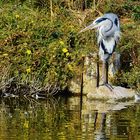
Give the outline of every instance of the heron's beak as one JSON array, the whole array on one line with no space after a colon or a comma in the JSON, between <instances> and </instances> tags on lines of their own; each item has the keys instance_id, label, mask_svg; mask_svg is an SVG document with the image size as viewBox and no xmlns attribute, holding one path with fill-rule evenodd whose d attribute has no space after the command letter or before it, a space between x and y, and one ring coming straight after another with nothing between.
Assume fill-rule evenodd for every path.
<instances>
[{"instance_id":1,"label":"heron's beak","mask_svg":"<svg viewBox=\"0 0 140 140\"><path fill-rule=\"evenodd\" d=\"M83 29L78 33L80 33L84 32L88 30L91 30L98 27L97 23L93 22L93 23Z\"/></svg>"}]
</instances>

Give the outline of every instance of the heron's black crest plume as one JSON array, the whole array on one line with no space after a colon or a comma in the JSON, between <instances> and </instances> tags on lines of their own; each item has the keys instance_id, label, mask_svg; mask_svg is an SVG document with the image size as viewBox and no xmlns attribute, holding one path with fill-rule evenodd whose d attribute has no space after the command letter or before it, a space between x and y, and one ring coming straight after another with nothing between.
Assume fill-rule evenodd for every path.
<instances>
[{"instance_id":1,"label":"heron's black crest plume","mask_svg":"<svg viewBox=\"0 0 140 140\"><path fill-rule=\"evenodd\" d=\"M107 19L108 18L101 18L97 20L96 19L96 23L99 23Z\"/></svg>"}]
</instances>

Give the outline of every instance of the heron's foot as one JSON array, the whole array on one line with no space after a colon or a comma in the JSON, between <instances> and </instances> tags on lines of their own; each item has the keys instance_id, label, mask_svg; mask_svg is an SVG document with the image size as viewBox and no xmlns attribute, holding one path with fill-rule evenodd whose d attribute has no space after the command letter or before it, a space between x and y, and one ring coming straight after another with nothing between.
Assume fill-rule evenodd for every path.
<instances>
[{"instance_id":1,"label":"heron's foot","mask_svg":"<svg viewBox=\"0 0 140 140\"><path fill-rule=\"evenodd\" d=\"M113 91L114 88L112 87L113 86L107 83L104 83L100 86L105 86L111 91Z\"/></svg>"}]
</instances>

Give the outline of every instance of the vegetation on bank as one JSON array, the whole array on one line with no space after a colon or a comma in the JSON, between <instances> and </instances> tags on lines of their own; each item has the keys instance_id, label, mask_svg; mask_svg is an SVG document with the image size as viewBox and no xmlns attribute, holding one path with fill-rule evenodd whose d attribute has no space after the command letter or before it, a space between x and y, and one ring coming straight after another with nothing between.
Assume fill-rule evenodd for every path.
<instances>
[{"instance_id":1,"label":"vegetation on bank","mask_svg":"<svg viewBox=\"0 0 140 140\"><path fill-rule=\"evenodd\" d=\"M71 79L75 77L80 77L82 70L82 62L83 58L90 53L95 52L98 50L96 43L95 33L90 31L83 34L77 34L84 26L88 24L96 17L106 12L113 12L119 15L121 22L122 38L117 50L121 52L122 64L121 70L112 81L115 84L134 88L140 91L140 47L140 35L139 37L140 29L140 2L135 0L125 1L127 0L105 0L101 1L91 0L77 0L73 1L57 0L12 0L6 1L2 0L0 3L0 65L0 83L1 93L5 88L6 86L10 87L12 82L16 87L26 86L24 87L29 87L30 91L46 91L52 92L55 87L56 91L63 90L68 86Z\"/></svg>"}]
</instances>

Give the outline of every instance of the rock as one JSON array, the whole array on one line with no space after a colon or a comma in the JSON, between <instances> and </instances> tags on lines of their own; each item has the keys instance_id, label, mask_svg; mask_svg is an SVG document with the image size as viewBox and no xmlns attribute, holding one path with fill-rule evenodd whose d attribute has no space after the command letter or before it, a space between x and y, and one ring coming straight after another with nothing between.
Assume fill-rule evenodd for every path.
<instances>
[{"instance_id":1,"label":"rock","mask_svg":"<svg viewBox=\"0 0 140 140\"><path fill-rule=\"evenodd\" d=\"M111 100L109 99L113 100L111 99L115 100L128 99L133 99L136 93L132 89L128 89L123 87L117 86L113 86L114 89L111 91L108 87L104 86L100 86L99 88L96 88L95 94L93 91L93 93L91 92L87 94L87 98L90 99L100 99Z\"/></svg>"},{"instance_id":2,"label":"rock","mask_svg":"<svg viewBox=\"0 0 140 140\"><path fill-rule=\"evenodd\" d=\"M97 111L99 112L97 113L104 113L108 112L112 110L119 110L129 107L127 106L131 106L134 105L134 101L133 100L125 101L117 101L111 102L100 100L86 100L86 101L83 114L91 114L91 112L96 110Z\"/></svg>"},{"instance_id":3,"label":"rock","mask_svg":"<svg viewBox=\"0 0 140 140\"><path fill-rule=\"evenodd\" d=\"M96 79L94 78L90 78L92 77L85 76L85 75L84 73L83 80L84 78L83 89L83 94L86 95L90 92L93 91L97 90L96 89ZM69 87L69 91L72 91L70 92L77 94L75 93L80 93L81 89L81 81L79 79L81 78L77 79L79 78L75 79L74 78L71 82L70 86Z\"/></svg>"},{"instance_id":4,"label":"rock","mask_svg":"<svg viewBox=\"0 0 140 140\"><path fill-rule=\"evenodd\" d=\"M135 94L135 102L140 102L140 94Z\"/></svg>"}]
</instances>

